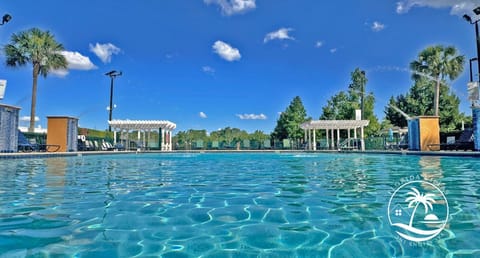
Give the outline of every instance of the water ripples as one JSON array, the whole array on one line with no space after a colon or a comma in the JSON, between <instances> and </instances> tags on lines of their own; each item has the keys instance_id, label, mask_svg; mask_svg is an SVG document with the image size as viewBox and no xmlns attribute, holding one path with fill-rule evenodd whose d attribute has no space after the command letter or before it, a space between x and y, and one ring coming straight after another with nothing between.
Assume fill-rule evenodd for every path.
<instances>
[{"instance_id":1,"label":"water ripples","mask_svg":"<svg viewBox=\"0 0 480 258\"><path fill-rule=\"evenodd\" d=\"M480 255L478 235L480 226L479 204L480 162L475 159L468 159L410 156L347 154L144 154L138 155L91 156L47 159L5 160L0 165L2 183L0 187L0 253L9 256L63 255L112 256L216 257L221 256L283 257L300 256L328 257L361 256L369 257L406 256L424 257L460 254ZM450 205L450 221L446 229L433 241L420 246L414 246L395 237L386 217L389 198L399 182L412 176L441 183Z\"/></svg>"}]
</instances>

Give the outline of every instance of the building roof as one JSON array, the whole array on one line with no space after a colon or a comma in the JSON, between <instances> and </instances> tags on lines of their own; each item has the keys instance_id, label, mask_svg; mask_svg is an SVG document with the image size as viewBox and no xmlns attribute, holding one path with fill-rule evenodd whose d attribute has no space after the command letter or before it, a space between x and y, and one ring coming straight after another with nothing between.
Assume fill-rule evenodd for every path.
<instances>
[{"instance_id":1,"label":"building roof","mask_svg":"<svg viewBox=\"0 0 480 258\"><path fill-rule=\"evenodd\" d=\"M303 129L353 129L368 126L369 122L369 120L313 120L304 123L299 126Z\"/></svg>"},{"instance_id":2,"label":"building roof","mask_svg":"<svg viewBox=\"0 0 480 258\"><path fill-rule=\"evenodd\" d=\"M111 127L115 129L126 130L157 130L162 129L173 130L176 128L176 124L172 122L164 120L113 120L108 122Z\"/></svg>"}]
</instances>

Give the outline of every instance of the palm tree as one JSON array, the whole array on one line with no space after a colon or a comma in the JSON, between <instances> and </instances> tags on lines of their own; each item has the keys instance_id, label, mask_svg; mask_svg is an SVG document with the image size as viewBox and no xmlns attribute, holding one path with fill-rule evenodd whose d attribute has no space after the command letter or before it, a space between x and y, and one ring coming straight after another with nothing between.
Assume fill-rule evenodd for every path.
<instances>
[{"instance_id":1,"label":"palm tree","mask_svg":"<svg viewBox=\"0 0 480 258\"><path fill-rule=\"evenodd\" d=\"M29 132L33 132L34 130L36 106L37 84L39 74L46 77L51 70L67 69L67 63L66 59L61 53L64 49L62 45L56 41L53 35L48 31L43 31L37 28L32 28L32 29L15 34L12 35L10 43L5 46L4 50L6 58L6 66L13 67L23 66L30 62L33 67L33 76L32 97Z\"/></svg>"},{"instance_id":2,"label":"palm tree","mask_svg":"<svg viewBox=\"0 0 480 258\"><path fill-rule=\"evenodd\" d=\"M405 202L409 202L408 207L410 208L414 206L415 206L410 219L409 225L411 228L413 221L413 219L417 209L420 204L423 204L425 209L425 213L427 213L429 209L429 207L432 211L433 209L432 203L435 203L435 201L432 197L435 195L429 193L424 195L420 193L415 187L411 188L413 192L408 192L407 195L411 195L410 197L406 198Z\"/></svg>"},{"instance_id":3,"label":"palm tree","mask_svg":"<svg viewBox=\"0 0 480 258\"><path fill-rule=\"evenodd\" d=\"M465 56L461 55L457 55L457 51L455 47L451 46L446 47L439 45L428 47L419 53L418 59L410 63L410 68L413 73L412 77L416 82L421 76L430 78L436 82L434 98L434 115L439 116L439 106L440 84L448 77L451 81L457 78L463 71Z\"/></svg>"}]
</instances>

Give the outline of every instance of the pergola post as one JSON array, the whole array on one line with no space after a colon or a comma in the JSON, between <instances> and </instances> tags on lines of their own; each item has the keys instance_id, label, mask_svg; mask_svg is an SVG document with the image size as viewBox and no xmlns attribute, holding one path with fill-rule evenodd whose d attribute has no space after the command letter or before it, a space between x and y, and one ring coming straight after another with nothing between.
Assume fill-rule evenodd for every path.
<instances>
[{"instance_id":1,"label":"pergola post","mask_svg":"<svg viewBox=\"0 0 480 258\"><path fill-rule=\"evenodd\" d=\"M309 142L309 150L313 150L314 143L312 142L314 141L313 138L313 130L311 129L309 129L309 139L310 137Z\"/></svg>"},{"instance_id":2,"label":"pergola post","mask_svg":"<svg viewBox=\"0 0 480 258\"><path fill-rule=\"evenodd\" d=\"M341 129L337 128L337 149L340 149L340 130Z\"/></svg>"},{"instance_id":3,"label":"pergola post","mask_svg":"<svg viewBox=\"0 0 480 258\"><path fill-rule=\"evenodd\" d=\"M161 137L160 146L161 144L160 149L162 151L164 151L164 147L165 137L164 130L162 127L160 131L161 133Z\"/></svg>"},{"instance_id":4,"label":"pergola post","mask_svg":"<svg viewBox=\"0 0 480 258\"><path fill-rule=\"evenodd\" d=\"M309 129L304 129L304 142L306 142L308 144L307 130Z\"/></svg>"},{"instance_id":5,"label":"pergola post","mask_svg":"<svg viewBox=\"0 0 480 258\"><path fill-rule=\"evenodd\" d=\"M314 128L313 130L313 150L316 151L316 144L317 146L316 141L316 132Z\"/></svg>"},{"instance_id":6,"label":"pergola post","mask_svg":"<svg viewBox=\"0 0 480 258\"><path fill-rule=\"evenodd\" d=\"M334 133L334 129L331 129L331 145L332 149L335 149L335 144Z\"/></svg>"},{"instance_id":7,"label":"pergola post","mask_svg":"<svg viewBox=\"0 0 480 258\"><path fill-rule=\"evenodd\" d=\"M365 147L364 134L364 128L365 127L361 126L361 150L364 151L365 151Z\"/></svg>"},{"instance_id":8,"label":"pergola post","mask_svg":"<svg viewBox=\"0 0 480 258\"><path fill-rule=\"evenodd\" d=\"M349 127L347 130L347 147L350 148L350 133L351 129Z\"/></svg>"},{"instance_id":9,"label":"pergola post","mask_svg":"<svg viewBox=\"0 0 480 258\"><path fill-rule=\"evenodd\" d=\"M326 129L326 143L327 147L326 145L327 149L330 149L330 145L328 133L328 129Z\"/></svg>"}]
</instances>

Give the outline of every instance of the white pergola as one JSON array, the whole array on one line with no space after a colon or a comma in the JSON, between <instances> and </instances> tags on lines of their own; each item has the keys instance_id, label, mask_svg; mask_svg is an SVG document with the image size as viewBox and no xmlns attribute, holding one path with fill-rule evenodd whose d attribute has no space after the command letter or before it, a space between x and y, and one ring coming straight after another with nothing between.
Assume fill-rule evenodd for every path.
<instances>
[{"instance_id":1,"label":"white pergola","mask_svg":"<svg viewBox=\"0 0 480 258\"><path fill-rule=\"evenodd\" d=\"M120 131L120 133L127 132L127 141L128 139L128 131L137 131L138 133L137 139L139 143L141 140L141 134L143 131L143 145L145 148L145 134L148 133L148 138L150 138L150 132L158 130L161 136L160 150L165 151L172 151L172 131L176 128L176 124L169 121L163 120L113 120L108 122L114 131L114 142L117 143L117 131Z\"/></svg>"},{"instance_id":2,"label":"white pergola","mask_svg":"<svg viewBox=\"0 0 480 258\"><path fill-rule=\"evenodd\" d=\"M353 139L357 139L357 130L360 129L361 148L363 152L365 150L364 139L364 127L369 125L369 120L313 120L308 122L303 123L300 127L305 130L305 139L308 145L307 146L309 150L316 150L316 137L315 130L326 130L326 141L329 149L335 147L339 148L340 144L340 130L347 130L348 137L347 146L350 147L351 131L352 130L354 131L354 135ZM336 142L335 146L335 137L334 132L337 131ZM331 142L329 142L329 132L331 136Z\"/></svg>"}]
</instances>

